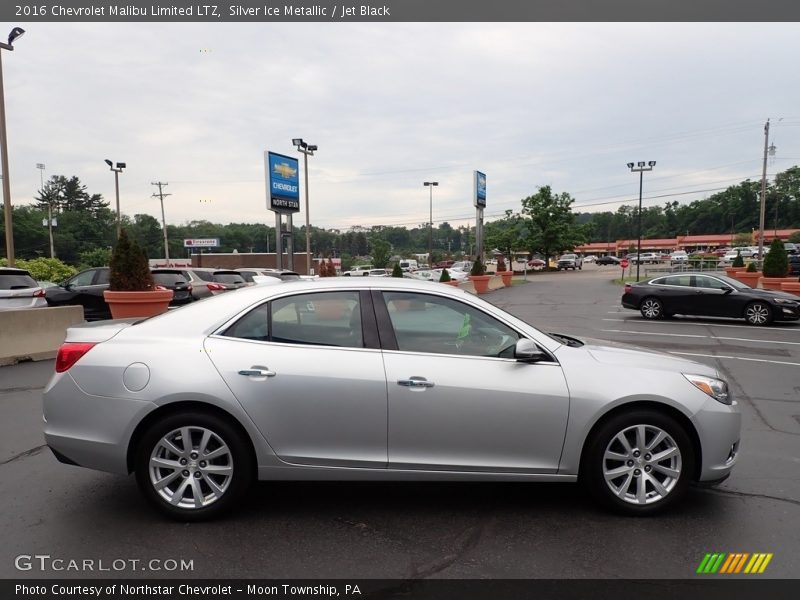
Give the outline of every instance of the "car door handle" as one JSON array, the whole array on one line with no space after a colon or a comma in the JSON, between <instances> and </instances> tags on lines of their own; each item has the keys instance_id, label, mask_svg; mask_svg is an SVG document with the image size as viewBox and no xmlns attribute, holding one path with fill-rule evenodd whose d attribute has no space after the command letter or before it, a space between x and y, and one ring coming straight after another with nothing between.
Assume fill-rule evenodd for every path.
<instances>
[{"instance_id":1,"label":"car door handle","mask_svg":"<svg viewBox=\"0 0 800 600\"><path fill-rule=\"evenodd\" d=\"M436 385L432 382L428 382L425 378L421 377L411 377L410 379L402 380L397 381L398 385L405 387L414 388L431 388Z\"/></svg>"},{"instance_id":2,"label":"car door handle","mask_svg":"<svg viewBox=\"0 0 800 600\"><path fill-rule=\"evenodd\" d=\"M265 368L253 368L249 369L238 370L238 374L245 376L252 377L274 377L276 374L276 372L269 370Z\"/></svg>"}]
</instances>

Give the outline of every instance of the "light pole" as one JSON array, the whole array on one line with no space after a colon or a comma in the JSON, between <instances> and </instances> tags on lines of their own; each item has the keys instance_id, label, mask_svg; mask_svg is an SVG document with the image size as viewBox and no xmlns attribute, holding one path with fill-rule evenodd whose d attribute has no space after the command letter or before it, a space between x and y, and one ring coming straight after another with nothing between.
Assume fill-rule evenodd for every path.
<instances>
[{"instance_id":1,"label":"light pole","mask_svg":"<svg viewBox=\"0 0 800 600\"><path fill-rule=\"evenodd\" d=\"M639 198L638 211L638 231L636 280L639 281L639 277L641 260L642 220L642 200L643 178L643 171L651 171L656 164L656 161L650 161L646 163L643 161L639 161L635 166L633 162L627 164L628 168L633 172L639 172L640 176Z\"/></svg>"},{"instance_id":2,"label":"light pole","mask_svg":"<svg viewBox=\"0 0 800 600\"><path fill-rule=\"evenodd\" d=\"M0 151L2 151L2 180L5 224L6 254L9 268L15 266L13 234L12 212L10 192L10 185L7 136L2 66L2 51L0 51ZM8 37L8 43L0 43L0 49L14 51L13 42L26 32L21 28L14 27Z\"/></svg>"},{"instance_id":3,"label":"light pole","mask_svg":"<svg viewBox=\"0 0 800 600\"><path fill-rule=\"evenodd\" d=\"M432 269L433 266L432 261L432 191L434 186L438 186L438 182L435 181L431 182L424 182L424 186L429 187L430 194L429 203L429 239L428 250L429 248L428 259L429 269Z\"/></svg>"},{"instance_id":4,"label":"light pole","mask_svg":"<svg viewBox=\"0 0 800 600\"><path fill-rule=\"evenodd\" d=\"M50 257L55 258L54 247L53 229L52 206L52 201L48 195L48 219L47 217L49 234L50 252ZM44 198L43 172L46 166L42 163L36 163L36 168L40 170L40 174L41 192Z\"/></svg>"},{"instance_id":5,"label":"light pole","mask_svg":"<svg viewBox=\"0 0 800 600\"><path fill-rule=\"evenodd\" d=\"M309 194L308 183L308 156L313 154L319 147L315 145L309 145L301 138L295 138L291 141L296 147L298 151L304 154L304 168L305 194L306 242L306 274L310 275L311 269L310 236Z\"/></svg>"},{"instance_id":6,"label":"light pole","mask_svg":"<svg viewBox=\"0 0 800 600\"><path fill-rule=\"evenodd\" d=\"M117 239L119 239L121 231L121 217L120 213L119 190L118 176L126 166L126 163L122 162L116 162L116 169L113 162L109 159L105 159L105 162L115 174L116 205L116 209L117 217L116 221Z\"/></svg>"}]
</instances>

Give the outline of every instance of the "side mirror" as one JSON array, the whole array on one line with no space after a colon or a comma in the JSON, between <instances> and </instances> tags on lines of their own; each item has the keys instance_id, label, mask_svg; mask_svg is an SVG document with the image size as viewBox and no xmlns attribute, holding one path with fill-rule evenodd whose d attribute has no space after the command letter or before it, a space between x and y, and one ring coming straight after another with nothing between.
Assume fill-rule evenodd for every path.
<instances>
[{"instance_id":1,"label":"side mirror","mask_svg":"<svg viewBox=\"0 0 800 600\"><path fill-rule=\"evenodd\" d=\"M532 363L548 359L548 355L539 348L532 340L526 339L521 339L516 342L514 353L514 357L517 361Z\"/></svg>"},{"instance_id":2,"label":"side mirror","mask_svg":"<svg viewBox=\"0 0 800 600\"><path fill-rule=\"evenodd\" d=\"M723 291L724 294L726 295L730 294L735 290L731 287L725 287Z\"/></svg>"}]
</instances>

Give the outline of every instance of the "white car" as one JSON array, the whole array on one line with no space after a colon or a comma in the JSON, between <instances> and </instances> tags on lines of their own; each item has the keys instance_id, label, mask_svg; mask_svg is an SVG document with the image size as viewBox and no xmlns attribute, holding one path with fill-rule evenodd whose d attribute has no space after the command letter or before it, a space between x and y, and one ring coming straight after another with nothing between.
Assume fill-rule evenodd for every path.
<instances>
[{"instance_id":1,"label":"white car","mask_svg":"<svg viewBox=\"0 0 800 600\"><path fill-rule=\"evenodd\" d=\"M669 258L671 263L688 263L688 254L684 251L676 251L671 254Z\"/></svg>"},{"instance_id":2,"label":"white car","mask_svg":"<svg viewBox=\"0 0 800 600\"><path fill-rule=\"evenodd\" d=\"M596 261L597 257L596 255L589 255L583 258L583 260L584 262L588 263L592 263Z\"/></svg>"}]
</instances>

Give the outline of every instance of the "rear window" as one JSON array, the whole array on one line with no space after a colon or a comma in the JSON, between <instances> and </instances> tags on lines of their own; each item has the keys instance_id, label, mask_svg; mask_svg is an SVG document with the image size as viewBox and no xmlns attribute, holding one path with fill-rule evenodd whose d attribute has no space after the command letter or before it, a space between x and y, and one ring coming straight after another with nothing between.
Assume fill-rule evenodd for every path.
<instances>
[{"instance_id":1,"label":"rear window","mask_svg":"<svg viewBox=\"0 0 800 600\"><path fill-rule=\"evenodd\" d=\"M39 287L36 281L29 275L22 273L6 273L0 272L0 290L8 290L32 288Z\"/></svg>"},{"instance_id":2,"label":"rear window","mask_svg":"<svg viewBox=\"0 0 800 600\"><path fill-rule=\"evenodd\" d=\"M200 271L198 270L193 272L198 278L204 281L210 282L214 281L214 276L211 272L205 271Z\"/></svg>"},{"instance_id":3,"label":"rear window","mask_svg":"<svg viewBox=\"0 0 800 600\"><path fill-rule=\"evenodd\" d=\"M217 273L213 276L215 281L222 283L231 284L238 284L245 283L245 281L240 274L236 273Z\"/></svg>"},{"instance_id":4,"label":"rear window","mask_svg":"<svg viewBox=\"0 0 800 600\"><path fill-rule=\"evenodd\" d=\"M187 282L181 273L172 273L166 272L164 273L153 273L153 278L157 284L170 286L184 284Z\"/></svg>"}]
</instances>

